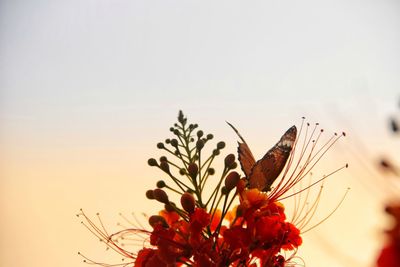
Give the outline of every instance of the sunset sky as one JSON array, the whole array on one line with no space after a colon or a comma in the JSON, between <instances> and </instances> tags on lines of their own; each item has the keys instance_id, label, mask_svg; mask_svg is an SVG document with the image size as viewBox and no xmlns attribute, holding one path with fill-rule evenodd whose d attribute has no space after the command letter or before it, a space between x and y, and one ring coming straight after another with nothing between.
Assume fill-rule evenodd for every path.
<instances>
[{"instance_id":1,"label":"sunset sky","mask_svg":"<svg viewBox=\"0 0 400 267\"><path fill-rule=\"evenodd\" d=\"M383 202L393 196L374 167L379 155L394 155L400 144L388 131L387 120L390 115L400 117L398 106L400 95L400 2L395 0L222 1L51 0L1 0L0 5L0 208L0 266L33 267L56 267L86 266L78 255L78 250L99 261L116 260L81 224L76 215L82 207L90 216L100 212L105 224L115 231L120 212L125 214L157 211L161 207L144 198L144 191L153 187L163 174L147 166L147 158L162 156L155 143L170 137L169 127L175 122L178 110L182 109L191 121L199 123L204 130L227 142L226 153L235 153L237 137L224 121L232 122L247 139L256 157L261 157L292 124L300 125L302 115L311 123L319 122L325 130L327 139L336 131L346 131L348 136L339 142L315 170L321 177L349 162L350 168L330 177L326 183L321 206L315 219L322 218L336 207L348 187L352 187L339 210L321 226L306 234L304 244L297 253L311 267L372 266L383 238L381 231L389 225L383 214Z\"/></svg>"}]
</instances>

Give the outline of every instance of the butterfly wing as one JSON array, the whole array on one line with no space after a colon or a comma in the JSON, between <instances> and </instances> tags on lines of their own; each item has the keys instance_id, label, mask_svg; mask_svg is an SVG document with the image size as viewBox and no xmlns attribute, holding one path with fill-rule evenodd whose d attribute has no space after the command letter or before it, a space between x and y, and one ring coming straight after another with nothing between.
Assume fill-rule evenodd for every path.
<instances>
[{"instance_id":1,"label":"butterfly wing","mask_svg":"<svg viewBox=\"0 0 400 267\"><path fill-rule=\"evenodd\" d=\"M233 125L228 122L227 122L237 134L242 141L244 143L238 142L238 157L242 170L248 179L250 175L252 169L256 163L255 159L252 153L244 139Z\"/></svg>"},{"instance_id":2,"label":"butterfly wing","mask_svg":"<svg viewBox=\"0 0 400 267\"><path fill-rule=\"evenodd\" d=\"M242 143L238 142L238 158L243 172L245 173L246 177L250 177L251 171L254 166L256 163L256 162L253 155L248 146L246 143Z\"/></svg>"},{"instance_id":3,"label":"butterfly wing","mask_svg":"<svg viewBox=\"0 0 400 267\"><path fill-rule=\"evenodd\" d=\"M256 188L262 191L270 191L272 183L273 183L282 171L289 157L295 141L297 133L297 130L295 126L291 126L281 138L279 142L267 152L263 158L255 163L248 177L249 183L249 188Z\"/></svg>"}]
</instances>

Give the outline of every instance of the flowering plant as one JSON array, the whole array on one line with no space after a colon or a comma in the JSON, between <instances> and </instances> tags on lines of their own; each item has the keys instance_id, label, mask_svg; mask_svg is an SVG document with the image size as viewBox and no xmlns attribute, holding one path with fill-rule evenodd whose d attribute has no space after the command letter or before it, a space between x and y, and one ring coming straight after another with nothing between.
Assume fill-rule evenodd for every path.
<instances>
[{"instance_id":1,"label":"flowering plant","mask_svg":"<svg viewBox=\"0 0 400 267\"><path fill-rule=\"evenodd\" d=\"M145 267L168 266L197 266L201 267L234 266L259 266L272 267L295 266L297 248L302 244L301 234L316 226L307 226L318 205L318 200L312 205L298 204L292 218L288 220L281 200L299 195L341 168L302 188L298 186L327 151L343 134L334 136L321 146L316 146L323 131L317 131L318 124L310 131L307 123L302 146L298 145L297 129L294 125L284 134L276 145L261 159L256 161L247 144L236 129L231 125L241 139L238 149L239 160L244 176L235 171L237 165L234 153L226 155L223 162L223 168L219 178L215 178L216 172L212 165L226 145L220 141L207 157L205 147L213 138L212 134L206 134L195 124L189 124L181 110L178 116L178 123L169 129L175 137L157 144L158 148L173 156L175 161L163 156L158 160L152 158L147 161L149 165L160 169L172 182L158 181L155 189L146 191L146 198L162 203L164 207L158 214L147 217L151 229L139 226L134 226L109 235L102 225L98 227L83 211L77 216L82 216L86 220L82 223L102 241L125 258L123 263L113 265L97 263L83 256L86 262L106 266L130 266ZM123 246L123 241L129 239L139 241L141 248L135 251L130 251ZM174 203L169 193L177 194L180 204ZM213 191L207 194L206 187L214 180ZM299 150L299 156L295 158L295 150Z\"/></svg>"}]
</instances>

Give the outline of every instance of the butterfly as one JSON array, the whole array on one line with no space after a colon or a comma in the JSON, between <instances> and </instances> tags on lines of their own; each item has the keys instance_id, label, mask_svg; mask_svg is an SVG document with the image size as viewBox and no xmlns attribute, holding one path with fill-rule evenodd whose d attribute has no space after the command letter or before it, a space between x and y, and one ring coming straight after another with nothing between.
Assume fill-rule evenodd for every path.
<instances>
[{"instance_id":1,"label":"butterfly","mask_svg":"<svg viewBox=\"0 0 400 267\"><path fill-rule=\"evenodd\" d=\"M228 122L227 122L238 135L242 142L238 142L238 158L248 183L248 188L256 188L262 191L266 192L270 191L273 183L282 171L289 157L295 142L297 134L297 130L296 126L292 126L284 133L280 139L261 159L256 162L252 153L244 139L235 127Z\"/></svg>"}]
</instances>

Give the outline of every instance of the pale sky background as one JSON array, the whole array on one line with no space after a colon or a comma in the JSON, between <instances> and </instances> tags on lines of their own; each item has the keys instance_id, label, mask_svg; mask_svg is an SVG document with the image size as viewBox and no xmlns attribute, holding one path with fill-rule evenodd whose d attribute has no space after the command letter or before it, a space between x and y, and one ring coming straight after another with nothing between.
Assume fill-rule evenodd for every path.
<instances>
[{"instance_id":1,"label":"pale sky background","mask_svg":"<svg viewBox=\"0 0 400 267\"><path fill-rule=\"evenodd\" d=\"M214 133L217 140L227 140L226 153L236 151L236 136L224 121L235 123L259 157L274 144L285 130L305 116L312 122L320 122L328 133L344 130L348 133L316 171L324 174L349 162L350 168L330 178L324 192L323 205L318 213L322 217L335 207L348 186L352 188L343 205L328 221L305 236L305 241L298 254L312 267L371 266L383 239L380 231L389 225L382 215L382 201L391 196L382 179L377 182L372 160L380 155L398 152L399 140L393 140L385 127L389 115L396 114L400 95L400 2L396 0L276 1L200 1L72 0L66 1L34 0L0 0L0 7L0 209L0 266L33 267L58 267L85 266L76 252L81 251L100 262L113 256L84 229L75 215L81 207L92 215L99 211L110 229L117 229L118 212L155 212L159 207L144 198L144 191L153 187L162 174L147 166L146 159L163 155L154 145L169 136L168 127L174 123L178 110L183 109L191 121L199 123L205 131Z\"/></svg>"}]
</instances>

